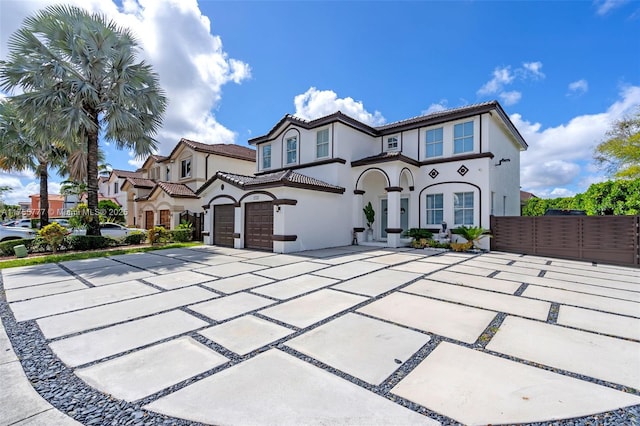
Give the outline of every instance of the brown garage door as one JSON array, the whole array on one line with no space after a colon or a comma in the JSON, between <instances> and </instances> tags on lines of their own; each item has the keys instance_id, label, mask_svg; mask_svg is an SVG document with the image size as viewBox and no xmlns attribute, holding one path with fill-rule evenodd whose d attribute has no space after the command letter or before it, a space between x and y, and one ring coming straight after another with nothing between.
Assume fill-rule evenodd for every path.
<instances>
[{"instance_id":1,"label":"brown garage door","mask_svg":"<svg viewBox=\"0 0 640 426\"><path fill-rule=\"evenodd\" d=\"M261 202L257 203L247 203L245 213L245 247L253 249L267 250L272 251L273 247L272 237L273 233L273 209L272 202Z\"/></svg>"},{"instance_id":2,"label":"brown garage door","mask_svg":"<svg viewBox=\"0 0 640 426\"><path fill-rule=\"evenodd\" d=\"M214 231L214 244L224 246L233 247L234 243L234 207L233 203L228 205L218 205L214 206L214 223L213 227Z\"/></svg>"},{"instance_id":3,"label":"brown garage door","mask_svg":"<svg viewBox=\"0 0 640 426\"><path fill-rule=\"evenodd\" d=\"M152 229L154 225L154 212L152 211L145 211L145 228L148 229Z\"/></svg>"}]
</instances>

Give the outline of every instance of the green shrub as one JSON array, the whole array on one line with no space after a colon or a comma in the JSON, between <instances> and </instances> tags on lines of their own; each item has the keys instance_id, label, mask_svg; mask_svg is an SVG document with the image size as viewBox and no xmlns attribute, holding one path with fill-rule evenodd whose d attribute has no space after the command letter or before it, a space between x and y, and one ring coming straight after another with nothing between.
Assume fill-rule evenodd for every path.
<instances>
[{"instance_id":1,"label":"green shrub","mask_svg":"<svg viewBox=\"0 0 640 426\"><path fill-rule=\"evenodd\" d=\"M63 244L65 238L69 232L68 230L59 224L54 222L46 226L39 231L38 235L44 240L55 254Z\"/></svg>"},{"instance_id":2,"label":"green shrub","mask_svg":"<svg viewBox=\"0 0 640 426\"><path fill-rule=\"evenodd\" d=\"M118 241L110 237L102 236L73 235L67 237L67 247L72 250L77 250L81 251L97 249L101 249L111 247L118 245Z\"/></svg>"},{"instance_id":3,"label":"green shrub","mask_svg":"<svg viewBox=\"0 0 640 426\"><path fill-rule=\"evenodd\" d=\"M140 231L132 231L131 233L124 238L123 243L126 245L136 245L140 244L144 241L145 241L147 236L144 232Z\"/></svg>"},{"instance_id":4,"label":"green shrub","mask_svg":"<svg viewBox=\"0 0 640 426\"><path fill-rule=\"evenodd\" d=\"M408 237L410 237L416 240L425 239L430 239L433 237L433 233L427 229L421 228L411 228L403 233L403 236Z\"/></svg>"},{"instance_id":5,"label":"green shrub","mask_svg":"<svg viewBox=\"0 0 640 426\"><path fill-rule=\"evenodd\" d=\"M16 240L11 240L0 243L0 255L7 256L13 256L14 252L13 248L18 245L24 245L28 250L33 243L34 239L14 239Z\"/></svg>"},{"instance_id":6,"label":"green shrub","mask_svg":"<svg viewBox=\"0 0 640 426\"><path fill-rule=\"evenodd\" d=\"M170 235L170 240L173 242L187 242L191 240L192 238L192 233L191 229L177 229L169 231Z\"/></svg>"},{"instance_id":7,"label":"green shrub","mask_svg":"<svg viewBox=\"0 0 640 426\"><path fill-rule=\"evenodd\" d=\"M149 231L148 236L150 244L163 244L168 242L170 237L169 231L168 231L162 226L155 226Z\"/></svg>"}]
</instances>

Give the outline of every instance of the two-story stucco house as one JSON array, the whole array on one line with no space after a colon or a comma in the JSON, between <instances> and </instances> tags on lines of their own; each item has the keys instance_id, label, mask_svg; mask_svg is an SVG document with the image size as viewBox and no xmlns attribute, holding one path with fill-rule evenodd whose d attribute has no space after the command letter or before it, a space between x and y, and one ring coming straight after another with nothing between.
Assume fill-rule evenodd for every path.
<instances>
[{"instance_id":1,"label":"two-story stucco house","mask_svg":"<svg viewBox=\"0 0 640 426\"><path fill-rule=\"evenodd\" d=\"M239 173L252 173L255 169L255 150L232 144L206 144L182 138L168 156L150 155L137 172L132 172L121 181L119 193L121 205L127 209L127 224L149 229L158 224L173 230L179 223L179 214L185 211L202 212L202 205L195 191L205 183L219 170L233 170Z\"/></svg>"},{"instance_id":2,"label":"two-story stucco house","mask_svg":"<svg viewBox=\"0 0 640 426\"><path fill-rule=\"evenodd\" d=\"M375 240L392 247L400 247L402 231L416 227L440 231L445 221L449 229L462 225L489 227L491 215L519 215L520 152L528 146L497 100L434 113L377 127L371 127L340 112L309 121L286 115L265 135L249 140L257 149L256 169L254 175L243 175L236 172L218 172L196 191L206 212L205 228L210 231L205 243L288 252L352 244L354 235L362 242L365 229L364 206L371 202L376 214L372 228Z\"/></svg>"}]
</instances>

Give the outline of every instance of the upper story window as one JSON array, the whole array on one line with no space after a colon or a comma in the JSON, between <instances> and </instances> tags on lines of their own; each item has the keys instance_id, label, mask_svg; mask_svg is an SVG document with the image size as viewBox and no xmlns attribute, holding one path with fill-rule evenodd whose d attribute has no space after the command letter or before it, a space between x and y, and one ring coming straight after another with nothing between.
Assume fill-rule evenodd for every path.
<instances>
[{"instance_id":1,"label":"upper story window","mask_svg":"<svg viewBox=\"0 0 640 426\"><path fill-rule=\"evenodd\" d=\"M473 225L474 211L474 192L460 192L458 193L454 193L454 225Z\"/></svg>"},{"instance_id":2,"label":"upper story window","mask_svg":"<svg viewBox=\"0 0 640 426\"><path fill-rule=\"evenodd\" d=\"M267 169L271 168L271 145L263 145L262 148L262 167L263 169Z\"/></svg>"},{"instance_id":3,"label":"upper story window","mask_svg":"<svg viewBox=\"0 0 640 426\"><path fill-rule=\"evenodd\" d=\"M286 139L286 163L288 164L292 164L297 162L297 137L291 137Z\"/></svg>"},{"instance_id":4,"label":"upper story window","mask_svg":"<svg viewBox=\"0 0 640 426\"><path fill-rule=\"evenodd\" d=\"M316 151L316 157L318 158L329 157L329 129L325 129L317 132Z\"/></svg>"},{"instance_id":5,"label":"upper story window","mask_svg":"<svg viewBox=\"0 0 640 426\"><path fill-rule=\"evenodd\" d=\"M468 122L462 123L454 125L454 154L469 152L473 152L473 120Z\"/></svg>"},{"instance_id":6,"label":"upper story window","mask_svg":"<svg viewBox=\"0 0 640 426\"><path fill-rule=\"evenodd\" d=\"M119 193L119 189L118 182L114 182L113 186L114 190L114 194L118 194Z\"/></svg>"},{"instance_id":7,"label":"upper story window","mask_svg":"<svg viewBox=\"0 0 640 426\"><path fill-rule=\"evenodd\" d=\"M182 178L186 178L191 177L191 159L189 158L181 161L181 166L180 177Z\"/></svg>"},{"instance_id":8,"label":"upper story window","mask_svg":"<svg viewBox=\"0 0 640 426\"><path fill-rule=\"evenodd\" d=\"M443 128L441 127L439 128L427 130L426 135L426 158L439 157L443 155Z\"/></svg>"},{"instance_id":9,"label":"upper story window","mask_svg":"<svg viewBox=\"0 0 640 426\"><path fill-rule=\"evenodd\" d=\"M171 180L170 177L171 174L170 173L171 170L170 167L166 167L166 179L164 180L169 181Z\"/></svg>"},{"instance_id":10,"label":"upper story window","mask_svg":"<svg viewBox=\"0 0 640 426\"><path fill-rule=\"evenodd\" d=\"M391 151L392 150L397 150L398 148L398 139L396 136L392 136L387 138L387 150Z\"/></svg>"}]
</instances>

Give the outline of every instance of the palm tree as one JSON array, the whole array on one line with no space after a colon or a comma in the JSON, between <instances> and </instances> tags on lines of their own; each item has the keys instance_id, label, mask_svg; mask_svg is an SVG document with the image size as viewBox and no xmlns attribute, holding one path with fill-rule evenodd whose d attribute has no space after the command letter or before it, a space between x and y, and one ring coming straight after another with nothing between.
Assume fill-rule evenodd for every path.
<instances>
[{"instance_id":1,"label":"palm tree","mask_svg":"<svg viewBox=\"0 0 640 426\"><path fill-rule=\"evenodd\" d=\"M21 110L33 119L42 132L54 131L64 140L76 138L86 146L87 166L88 207L91 212L98 210L98 160L99 134L119 148L132 150L138 157L147 156L155 150L157 142L153 137L160 126L167 102L157 76L145 61L136 62L136 51L140 48L130 31L119 27L103 15L90 13L77 7L65 6L51 6L24 20L21 28L8 39L9 54L7 60L0 62L0 90L13 91L19 89L25 92L13 97ZM100 235L98 215L93 215L87 229L87 235ZM41 119L45 114L56 119L53 128L43 127Z\"/></svg>"},{"instance_id":2,"label":"palm tree","mask_svg":"<svg viewBox=\"0 0 640 426\"><path fill-rule=\"evenodd\" d=\"M48 188L49 167L60 167L67 152L65 147L62 143L50 140L44 135L35 131L33 127L27 124L28 120L21 118L11 99L0 100L0 169L10 171L33 170L40 182L40 210L39 215L42 227L48 224L49 215Z\"/></svg>"}]
</instances>

